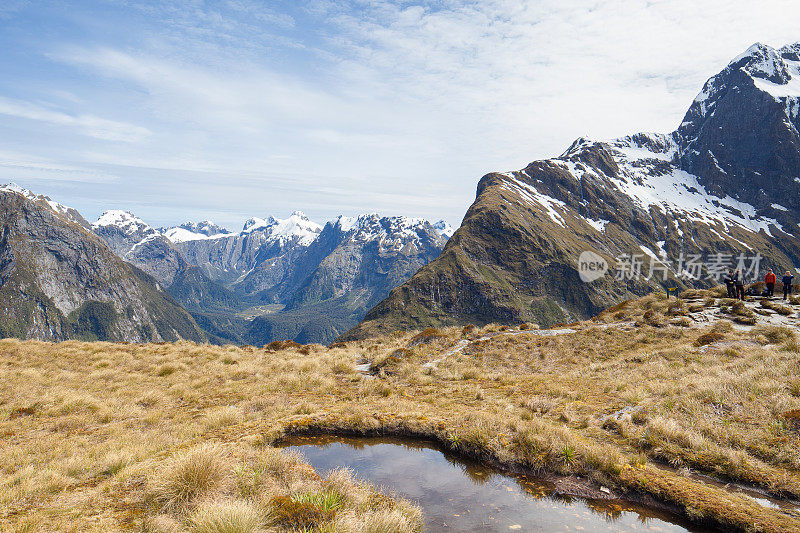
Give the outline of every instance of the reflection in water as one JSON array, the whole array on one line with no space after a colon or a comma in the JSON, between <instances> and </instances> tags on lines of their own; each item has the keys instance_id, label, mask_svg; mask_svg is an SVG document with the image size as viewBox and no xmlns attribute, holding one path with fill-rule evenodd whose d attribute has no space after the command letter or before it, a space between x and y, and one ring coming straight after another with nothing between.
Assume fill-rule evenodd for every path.
<instances>
[{"instance_id":1,"label":"reflection in water","mask_svg":"<svg viewBox=\"0 0 800 533\"><path fill-rule=\"evenodd\" d=\"M321 437L294 437L284 442L283 446L301 452L310 464L321 472L343 467L350 469L359 477L418 503L424 511L427 531L439 532L468 531L507 531L511 530L549 532L572 531L599 532L644 531L657 532L708 531L691 525L675 515L621 500L587 500L555 495L553 484L533 477L504 475L479 463L462 460L449 453L439 451L434 444L416 440L376 438L345 438L325 436Z\"/></svg>"}]
</instances>

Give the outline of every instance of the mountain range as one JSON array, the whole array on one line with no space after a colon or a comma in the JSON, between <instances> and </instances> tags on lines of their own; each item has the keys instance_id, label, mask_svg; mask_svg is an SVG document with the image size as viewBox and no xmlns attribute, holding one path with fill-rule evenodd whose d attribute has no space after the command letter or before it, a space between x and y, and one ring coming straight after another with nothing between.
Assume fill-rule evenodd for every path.
<instances>
[{"instance_id":1,"label":"mountain range","mask_svg":"<svg viewBox=\"0 0 800 533\"><path fill-rule=\"evenodd\" d=\"M303 343L353 339L393 331L445 325L534 322L544 327L589 317L618 302L658 289L716 285L728 268L758 267L800 272L800 43L778 49L755 43L706 82L673 133L640 133L605 141L578 138L558 157L532 162L521 170L489 173L478 181L476 198L456 231L445 222L368 214L317 224L299 210L284 219L251 217L237 233L207 221L157 229L129 212L112 209L90 225L77 211L14 185L0 187L0 294L0 335L42 339L89 338L142 342L180 339L258 345L288 338ZM603 270L595 276L584 277L585 253Z\"/></svg>"},{"instance_id":2,"label":"mountain range","mask_svg":"<svg viewBox=\"0 0 800 533\"><path fill-rule=\"evenodd\" d=\"M194 319L169 296L155 279L138 268L120 259L107 244L91 231L91 227L77 211L13 185L0 186L0 318L0 337L15 337L48 340L80 339L140 342L188 340L203 342L207 337L198 327Z\"/></svg>"},{"instance_id":3,"label":"mountain range","mask_svg":"<svg viewBox=\"0 0 800 533\"><path fill-rule=\"evenodd\" d=\"M738 256L751 258L742 266L751 267L756 253L763 257L759 267L797 271L800 259L800 51L799 43L778 49L756 43L705 83L676 130L667 134L641 133L605 142L579 138L559 157L534 162L519 171L486 174L478 183L476 199L439 258L426 265L367 314L364 321L344 336L347 340L395 330L454 324L531 321L546 326L588 317L617 302L661 287L707 286L721 281L706 267L695 280L687 276L688 259L696 256L735 268ZM613 271L590 283L581 280L578 261L582 252L593 252ZM664 266L668 276L628 276L624 270L625 258Z\"/></svg>"},{"instance_id":4,"label":"mountain range","mask_svg":"<svg viewBox=\"0 0 800 533\"><path fill-rule=\"evenodd\" d=\"M150 290L160 295L194 330L170 336L153 327L154 334L134 334L130 327L111 336L94 330L95 338L136 341L188 338L198 341L207 338L213 342L263 345L275 340L293 339L299 342L330 342L361 320L366 312L423 265L439 254L453 228L440 220L438 228L424 220L405 217L382 217L373 213L353 218L341 217L322 226L297 210L286 219L250 218L238 234L207 221L157 229L128 211L107 210L91 225L78 212L12 184L3 187L5 227L9 227L21 215L57 217L72 234L64 242L94 249L91 257L117 256L103 263L119 277L141 278ZM88 273L85 265L44 258L35 264L25 265L24 272L41 272L40 287L52 289L48 296L63 290L62 283L75 277L75 285L101 284L110 294L72 296L75 305L59 307L64 324L88 301L112 302L115 316L121 316L125 299L137 300L138 295L117 296L118 288L106 272ZM8 322L5 331L16 336L52 339L71 338L75 336L66 326L54 329L50 324L56 314L43 311L43 317ZM56 243L47 241L29 224L20 224L2 241L16 243L3 249L9 257L30 256L18 244L24 238L34 239L49 251L56 247ZM3 290L21 291L21 285L2 282ZM18 272L23 271L19 260L6 260ZM9 316L21 315L18 309L6 308ZM43 272L40 263L57 265Z\"/></svg>"}]
</instances>

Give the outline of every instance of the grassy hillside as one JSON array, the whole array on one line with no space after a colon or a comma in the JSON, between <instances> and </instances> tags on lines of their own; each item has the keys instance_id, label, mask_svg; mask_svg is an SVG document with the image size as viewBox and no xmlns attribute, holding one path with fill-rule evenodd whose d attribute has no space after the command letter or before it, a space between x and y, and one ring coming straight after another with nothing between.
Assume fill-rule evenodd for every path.
<instances>
[{"instance_id":1,"label":"grassy hillside","mask_svg":"<svg viewBox=\"0 0 800 533\"><path fill-rule=\"evenodd\" d=\"M800 498L800 346L795 325L799 305L739 305L708 292L687 292L680 301L657 295L619 305L595 319L550 333L530 328L470 327L402 333L332 347L278 343L265 348L204 346L186 342L156 345L67 342L59 344L3 339L0 348L0 522L26 531L224 531L203 526L222 516L235 517L243 526L236 531L291 530L298 525L287 511L306 494L336 494L343 505L326 513L319 498L311 498L307 526L332 531L412 531L420 527L419 511L406 502L375 496L375 490L337 473L321 480L296 458L270 447L281 435L320 432L426 437L457 453L521 471L584 475L618 495L645 494L675 506L695 521L716 524L726 531L800 531L800 516L775 509L697 477L692 472L750 485L779 497ZM366 374L355 366L367 362L370 369ZM762 323L746 324L756 315Z\"/></svg>"}]
</instances>

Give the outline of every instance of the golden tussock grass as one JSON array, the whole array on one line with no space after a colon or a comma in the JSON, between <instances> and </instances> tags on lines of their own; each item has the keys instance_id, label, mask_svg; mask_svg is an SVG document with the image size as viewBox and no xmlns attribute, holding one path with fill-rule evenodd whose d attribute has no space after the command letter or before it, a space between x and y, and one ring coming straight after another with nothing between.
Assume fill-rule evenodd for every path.
<instances>
[{"instance_id":1,"label":"golden tussock grass","mask_svg":"<svg viewBox=\"0 0 800 533\"><path fill-rule=\"evenodd\" d=\"M325 432L361 435L389 434L433 439L449 450L501 466L587 476L620 491L637 490L679 506L695 518L712 521L727 529L800 530L800 520L680 474L687 468L729 480L750 483L778 495L800 496L800 433L785 413L800 409L797 338L794 329L758 326L746 331L726 321L700 328L671 324L674 318L690 318L692 305L730 307L717 293L699 292L681 300L653 296L619 305L567 335L541 337L535 329L445 328L422 335L400 332L378 339L323 346L274 345L265 349L183 343L152 345L1 340L0 349L0 520L14 531L286 531L302 527L327 531L420 531L422 513L410 502L387 496L342 470L321 477L297 455L270 447L285 434ZM370 363L371 376L355 370L356 364ZM471 341L459 351L451 350L465 340Z\"/></svg>"}]
</instances>

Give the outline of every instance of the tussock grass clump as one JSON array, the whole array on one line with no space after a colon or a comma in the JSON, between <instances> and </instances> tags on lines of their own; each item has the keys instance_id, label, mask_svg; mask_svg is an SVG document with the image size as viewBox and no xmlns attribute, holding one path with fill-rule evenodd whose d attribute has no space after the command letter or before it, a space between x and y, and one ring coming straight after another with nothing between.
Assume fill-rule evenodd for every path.
<instances>
[{"instance_id":1,"label":"tussock grass clump","mask_svg":"<svg viewBox=\"0 0 800 533\"><path fill-rule=\"evenodd\" d=\"M150 499L164 510L175 510L195 502L199 499L212 497L222 489L230 468L228 460L222 448L212 444L201 444L170 459L154 476L150 481Z\"/></svg>"},{"instance_id":2,"label":"tussock grass clump","mask_svg":"<svg viewBox=\"0 0 800 533\"><path fill-rule=\"evenodd\" d=\"M766 299L762 299L761 303L761 307L775 311L775 312L784 316L790 316L795 312L789 307L785 306L773 301Z\"/></svg>"},{"instance_id":3,"label":"tussock grass clump","mask_svg":"<svg viewBox=\"0 0 800 533\"><path fill-rule=\"evenodd\" d=\"M274 341L268 344L264 347L266 350L273 351L277 351L291 349L299 350L305 348L305 345L300 344L292 340L281 340L279 341Z\"/></svg>"},{"instance_id":4,"label":"tussock grass clump","mask_svg":"<svg viewBox=\"0 0 800 533\"><path fill-rule=\"evenodd\" d=\"M764 338L771 344L780 344L797 340L796 333L791 329L786 327L772 326L757 326L751 331L751 335Z\"/></svg>"},{"instance_id":5,"label":"tussock grass clump","mask_svg":"<svg viewBox=\"0 0 800 533\"><path fill-rule=\"evenodd\" d=\"M699 347L708 345L719 341L725 338L724 334L717 331L710 331L701 335L695 340L694 345Z\"/></svg>"},{"instance_id":6,"label":"tussock grass clump","mask_svg":"<svg viewBox=\"0 0 800 533\"><path fill-rule=\"evenodd\" d=\"M412 337L408 343L409 348L431 343L433 342L447 337L446 333L435 328L427 328Z\"/></svg>"},{"instance_id":7,"label":"tussock grass clump","mask_svg":"<svg viewBox=\"0 0 800 533\"><path fill-rule=\"evenodd\" d=\"M288 528L299 529L317 528L323 523L332 519L335 515L335 511L331 510L324 510L311 501L298 501L289 496L283 495L274 497L270 502L271 510L271 519L274 524Z\"/></svg>"},{"instance_id":8,"label":"tussock grass clump","mask_svg":"<svg viewBox=\"0 0 800 533\"><path fill-rule=\"evenodd\" d=\"M243 501L214 501L198 507L188 520L191 533L258 533L262 532L263 519L258 510L251 503Z\"/></svg>"}]
</instances>

